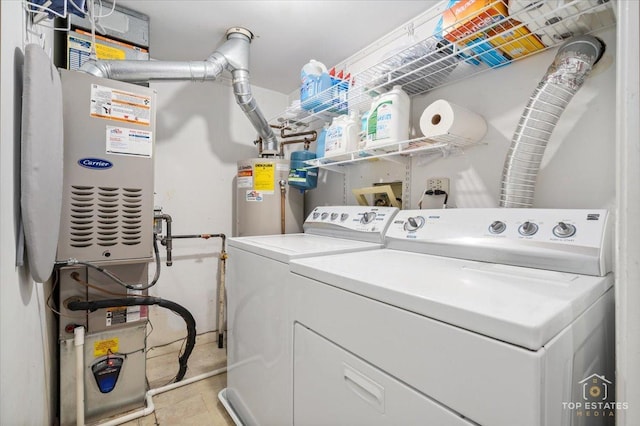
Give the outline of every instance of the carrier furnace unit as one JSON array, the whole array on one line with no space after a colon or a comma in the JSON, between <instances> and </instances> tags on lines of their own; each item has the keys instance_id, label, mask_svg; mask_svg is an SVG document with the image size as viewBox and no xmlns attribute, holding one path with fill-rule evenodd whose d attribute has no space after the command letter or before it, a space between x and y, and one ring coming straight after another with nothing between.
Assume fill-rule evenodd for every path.
<instances>
[{"instance_id":1,"label":"carrier furnace unit","mask_svg":"<svg viewBox=\"0 0 640 426\"><path fill-rule=\"evenodd\" d=\"M99 266L116 275L129 285L144 286L148 283L148 264L153 258L153 154L156 98L154 91L146 87L99 78L81 72L61 70L64 102L64 174L62 212L57 260L63 262L73 259ZM75 364L74 327L84 326L86 330L84 353L85 420L90 421L144 405L145 390L145 339L148 307L116 307L88 312L66 310L65 302L71 300L85 301L120 298L133 293L145 293L128 289L91 267L77 263L61 269L58 278L61 315L59 331L60 353L60 419L62 425L76 424Z\"/></svg>"}]
</instances>

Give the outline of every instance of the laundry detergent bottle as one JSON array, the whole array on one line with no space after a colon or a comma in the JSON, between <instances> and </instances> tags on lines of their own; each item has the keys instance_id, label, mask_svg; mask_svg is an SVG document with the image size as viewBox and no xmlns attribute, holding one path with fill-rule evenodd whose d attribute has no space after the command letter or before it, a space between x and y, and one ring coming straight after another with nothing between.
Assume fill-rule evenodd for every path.
<instances>
[{"instance_id":1,"label":"laundry detergent bottle","mask_svg":"<svg viewBox=\"0 0 640 426\"><path fill-rule=\"evenodd\" d=\"M300 99L302 108L306 110L319 110L324 108L323 101L321 93L331 88L331 79L326 67L323 63L312 59L301 68L301 78ZM325 103L330 99L324 99ZM327 93L327 98L331 95Z\"/></svg>"},{"instance_id":2,"label":"laundry detergent bottle","mask_svg":"<svg viewBox=\"0 0 640 426\"><path fill-rule=\"evenodd\" d=\"M403 141L409 139L410 103L410 99L406 92L402 90L401 86L397 85L387 92L374 98L370 112L367 121L367 147L371 147Z\"/></svg>"},{"instance_id":3,"label":"laundry detergent bottle","mask_svg":"<svg viewBox=\"0 0 640 426\"><path fill-rule=\"evenodd\" d=\"M357 150L359 138L358 134L359 126L357 119L357 112L353 112L349 115L344 115L333 118L332 122L326 133L325 142L325 157L329 157Z\"/></svg>"},{"instance_id":4,"label":"laundry detergent bottle","mask_svg":"<svg viewBox=\"0 0 640 426\"><path fill-rule=\"evenodd\" d=\"M327 130L329 126L327 123L319 133L316 142L316 158L320 158L324 157L325 153L325 143Z\"/></svg>"}]
</instances>

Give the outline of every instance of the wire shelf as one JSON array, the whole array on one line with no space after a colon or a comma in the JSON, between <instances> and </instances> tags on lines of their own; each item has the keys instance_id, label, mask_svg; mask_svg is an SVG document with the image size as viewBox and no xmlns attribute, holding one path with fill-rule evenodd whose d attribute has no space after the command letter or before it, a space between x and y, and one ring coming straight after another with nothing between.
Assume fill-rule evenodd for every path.
<instances>
[{"instance_id":1,"label":"wire shelf","mask_svg":"<svg viewBox=\"0 0 640 426\"><path fill-rule=\"evenodd\" d=\"M612 4L609 0L562 0L550 2L496 0L488 3L476 14L491 18L483 21L481 27L467 19L457 21L445 27L435 22L441 19L440 15L433 18L432 26L439 28L430 36L399 52L394 53L378 63L355 75L348 83L347 90L337 90L335 86L306 101L307 105L291 108L279 117L278 121L298 125L307 125L316 120L327 122L333 117L354 110L361 112L368 109L373 97L398 85L411 96L423 94L431 90L468 78L479 73L504 66L560 44L572 36L590 33L616 24ZM491 15L495 9L510 12L502 15Z\"/></svg>"},{"instance_id":2,"label":"wire shelf","mask_svg":"<svg viewBox=\"0 0 640 426\"><path fill-rule=\"evenodd\" d=\"M366 147L353 151L321 158L308 160L304 162L311 167L330 167L364 161L369 161L379 159L387 159L399 156L406 158L416 155L433 154L441 154L445 155L451 151L474 145L476 141L451 135L444 135L433 138L421 137L403 141L378 145L371 147Z\"/></svg>"}]
</instances>

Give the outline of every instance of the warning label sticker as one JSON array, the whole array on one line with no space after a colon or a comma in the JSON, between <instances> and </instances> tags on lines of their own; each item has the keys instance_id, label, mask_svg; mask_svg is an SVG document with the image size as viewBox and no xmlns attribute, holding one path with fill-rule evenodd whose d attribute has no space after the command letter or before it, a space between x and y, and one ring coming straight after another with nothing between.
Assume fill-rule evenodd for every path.
<instances>
[{"instance_id":1,"label":"warning label sticker","mask_svg":"<svg viewBox=\"0 0 640 426\"><path fill-rule=\"evenodd\" d=\"M115 308L110 308L106 310L106 326L109 326L121 324L125 324L127 321L127 307L113 307Z\"/></svg>"},{"instance_id":2,"label":"warning label sticker","mask_svg":"<svg viewBox=\"0 0 640 426\"><path fill-rule=\"evenodd\" d=\"M90 111L90 116L100 118L149 126L151 113L151 98L148 96L114 89L96 84L92 84L91 88Z\"/></svg>"},{"instance_id":3,"label":"warning label sticker","mask_svg":"<svg viewBox=\"0 0 640 426\"><path fill-rule=\"evenodd\" d=\"M148 308L145 306L132 306L128 307L116 307L107 309L106 314L105 323L107 327L134 322L148 317Z\"/></svg>"},{"instance_id":4,"label":"warning label sticker","mask_svg":"<svg viewBox=\"0 0 640 426\"><path fill-rule=\"evenodd\" d=\"M255 163L254 168L254 190L259 191L270 194L274 192L275 180L275 163L266 162L264 163Z\"/></svg>"},{"instance_id":5,"label":"warning label sticker","mask_svg":"<svg viewBox=\"0 0 640 426\"><path fill-rule=\"evenodd\" d=\"M238 166L237 179L237 188L253 188L253 169L251 165Z\"/></svg>"},{"instance_id":6,"label":"warning label sticker","mask_svg":"<svg viewBox=\"0 0 640 426\"><path fill-rule=\"evenodd\" d=\"M237 187L240 188L252 188L253 186L253 180L252 176L247 176L249 177L238 177L237 180Z\"/></svg>"},{"instance_id":7,"label":"warning label sticker","mask_svg":"<svg viewBox=\"0 0 640 426\"><path fill-rule=\"evenodd\" d=\"M125 155L139 156L151 158L153 145L152 132L144 130L139 130L120 127L106 126L106 153Z\"/></svg>"},{"instance_id":8,"label":"warning label sticker","mask_svg":"<svg viewBox=\"0 0 640 426\"><path fill-rule=\"evenodd\" d=\"M117 353L119 350L119 339L117 337L110 339L102 340L94 342L94 357L99 357L108 355L110 353Z\"/></svg>"},{"instance_id":9,"label":"warning label sticker","mask_svg":"<svg viewBox=\"0 0 640 426\"><path fill-rule=\"evenodd\" d=\"M250 190L246 192L246 201L251 202L261 202L264 200L264 196L258 191L252 190Z\"/></svg>"}]
</instances>

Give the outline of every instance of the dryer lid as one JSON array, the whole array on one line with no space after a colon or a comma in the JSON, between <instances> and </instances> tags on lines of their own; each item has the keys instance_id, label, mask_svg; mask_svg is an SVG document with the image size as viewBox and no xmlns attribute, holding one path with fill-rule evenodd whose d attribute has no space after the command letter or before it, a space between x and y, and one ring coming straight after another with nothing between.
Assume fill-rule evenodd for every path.
<instances>
[{"instance_id":1,"label":"dryer lid","mask_svg":"<svg viewBox=\"0 0 640 426\"><path fill-rule=\"evenodd\" d=\"M598 277L455 259L388 249L302 259L291 261L291 271L318 281L458 327L532 350L538 350L571 323L605 293L613 284L613 276Z\"/></svg>"},{"instance_id":2,"label":"dryer lid","mask_svg":"<svg viewBox=\"0 0 640 426\"><path fill-rule=\"evenodd\" d=\"M329 254L345 253L360 250L369 250L381 248L382 244L308 234L294 234L255 236L232 238L228 240L229 247L233 247L247 251L276 260L280 262L287 263L292 259Z\"/></svg>"}]
</instances>

